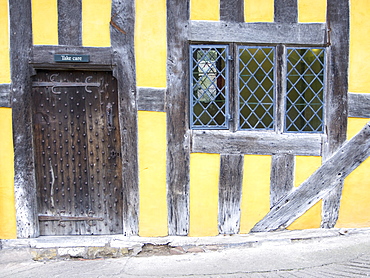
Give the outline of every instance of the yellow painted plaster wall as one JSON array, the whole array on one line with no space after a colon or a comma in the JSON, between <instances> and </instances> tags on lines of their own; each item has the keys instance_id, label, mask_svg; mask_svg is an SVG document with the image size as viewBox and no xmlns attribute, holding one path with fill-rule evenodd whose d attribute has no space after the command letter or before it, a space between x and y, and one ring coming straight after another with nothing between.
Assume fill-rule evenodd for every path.
<instances>
[{"instance_id":1,"label":"yellow painted plaster wall","mask_svg":"<svg viewBox=\"0 0 370 278\"><path fill-rule=\"evenodd\" d=\"M14 190L14 171L13 167L14 163L14 159L12 135L12 110L9 108L0 108L0 239L5 239L16 238L16 220L15 213ZM11 83L10 76L9 36L8 11L8 0L0 0L0 80L0 84L7 84Z\"/></svg>"},{"instance_id":2,"label":"yellow painted plaster wall","mask_svg":"<svg viewBox=\"0 0 370 278\"><path fill-rule=\"evenodd\" d=\"M370 93L370 76L368 73L370 70L370 39L366 34L370 34L370 23L368 19L370 12L370 1L366 0L352 0L350 12L350 50L349 73L349 91L356 93ZM363 163L345 179L338 221L336 227L341 228L364 227L370 227L370 160L369 158ZM359 132L370 119L356 118L349 118L347 134L348 139L352 138L357 132Z\"/></svg>"},{"instance_id":3,"label":"yellow painted plaster wall","mask_svg":"<svg viewBox=\"0 0 370 278\"><path fill-rule=\"evenodd\" d=\"M140 211L139 216L139 236L163 236L167 235L167 204L166 181L166 149L167 145L166 134L166 114L162 112L156 112L138 111L138 128L139 168L139 192L140 200L139 207Z\"/></svg>"},{"instance_id":4,"label":"yellow painted plaster wall","mask_svg":"<svg viewBox=\"0 0 370 278\"><path fill-rule=\"evenodd\" d=\"M322 157L306 156L295 156L295 175L294 186L298 187L310 176L319 168L322 162ZM312 207L304 214L290 225L288 229L292 230L299 229L304 229L319 228L321 223L321 210L322 202L320 201Z\"/></svg>"},{"instance_id":5,"label":"yellow painted plaster wall","mask_svg":"<svg viewBox=\"0 0 370 278\"><path fill-rule=\"evenodd\" d=\"M110 29L111 7L111 0L82 0L82 42L83 46L98 47L108 47L111 45L110 40Z\"/></svg>"},{"instance_id":6,"label":"yellow painted plaster wall","mask_svg":"<svg viewBox=\"0 0 370 278\"><path fill-rule=\"evenodd\" d=\"M168 222L166 178L166 152L167 148L166 129L166 113L162 112L153 112L139 111L138 115L139 135L138 133L139 145L139 196L140 202L139 225L139 232L140 236L165 236L168 232ZM149 87L166 88L166 80L167 45L166 36L166 0L136 0L135 41L135 54L137 86L144 87Z\"/></svg>"},{"instance_id":7,"label":"yellow painted plaster wall","mask_svg":"<svg viewBox=\"0 0 370 278\"><path fill-rule=\"evenodd\" d=\"M369 18L370 12L370 0L352 0L350 8L350 50L349 73L349 91L357 93L370 93L370 38L367 34L370 34L370 22Z\"/></svg>"},{"instance_id":8,"label":"yellow painted plaster wall","mask_svg":"<svg viewBox=\"0 0 370 278\"><path fill-rule=\"evenodd\" d=\"M0 239L5 239L16 238L16 219L15 212L14 189L14 159L12 135L12 112L10 108L0 108L0 172Z\"/></svg>"},{"instance_id":9,"label":"yellow painted plaster wall","mask_svg":"<svg viewBox=\"0 0 370 278\"><path fill-rule=\"evenodd\" d=\"M34 45L58 45L58 21L57 0L32 0L32 20L33 40Z\"/></svg>"},{"instance_id":10,"label":"yellow painted plaster wall","mask_svg":"<svg viewBox=\"0 0 370 278\"><path fill-rule=\"evenodd\" d=\"M326 9L327 1L325 0L298 0L298 22L302 23L319 22L326 22Z\"/></svg>"},{"instance_id":11,"label":"yellow painted plaster wall","mask_svg":"<svg viewBox=\"0 0 370 278\"><path fill-rule=\"evenodd\" d=\"M206 154L192 153L190 157L190 221L189 236L213 236L218 235L218 189L220 166L220 155L216 154Z\"/></svg>"},{"instance_id":12,"label":"yellow painted plaster wall","mask_svg":"<svg viewBox=\"0 0 370 278\"><path fill-rule=\"evenodd\" d=\"M191 0L190 3L190 19L193 20L200 20L219 21L220 19L220 0Z\"/></svg>"},{"instance_id":13,"label":"yellow painted plaster wall","mask_svg":"<svg viewBox=\"0 0 370 278\"><path fill-rule=\"evenodd\" d=\"M368 158L345 179L340 209L339 213L339 217L336 226L338 228L370 227L370 158ZM347 135L349 139L358 133L370 119L349 118Z\"/></svg>"},{"instance_id":14,"label":"yellow painted plaster wall","mask_svg":"<svg viewBox=\"0 0 370 278\"><path fill-rule=\"evenodd\" d=\"M245 22L273 22L274 20L274 0L261 0L257 1L253 0L244 0L244 14Z\"/></svg>"},{"instance_id":15,"label":"yellow painted plaster wall","mask_svg":"<svg viewBox=\"0 0 370 278\"><path fill-rule=\"evenodd\" d=\"M0 84L4 84L5 83L7 84L11 82L10 79L10 68L9 39L9 35L8 12L8 1L6 0L0 0L0 70Z\"/></svg>"},{"instance_id":16,"label":"yellow painted plaster wall","mask_svg":"<svg viewBox=\"0 0 370 278\"><path fill-rule=\"evenodd\" d=\"M247 155L244 156L243 179L242 191L241 210L240 233L248 233L258 221L259 221L270 211L270 182L271 160L271 156Z\"/></svg>"},{"instance_id":17,"label":"yellow painted plaster wall","mask_svg":"<svg viewBox=\"0 0 370 278\"><path fill-rule=\"evenodd\" d=\"M137 73L136 77L138 86L149 87L166 87L166 64L167 60L166 23L166 0L136 0L136 11L135 34L135 45L136 67Z\"/></svg>"}]
</instances>

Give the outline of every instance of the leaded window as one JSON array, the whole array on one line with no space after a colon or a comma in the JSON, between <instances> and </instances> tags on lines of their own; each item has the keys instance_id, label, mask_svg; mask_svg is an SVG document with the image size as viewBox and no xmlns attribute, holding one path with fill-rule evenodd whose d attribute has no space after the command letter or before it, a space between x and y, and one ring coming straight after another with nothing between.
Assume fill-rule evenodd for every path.
<instances>
[{"instance_id":1,"label":"leaded window","mask_svg":"<svg viewBox=\"0 0 370 278\"><path fill-rule=\"evenodd\" d=\"M274 121L274 47L256 47L240 46L238 50L238 59L239 63L238 74L238 78L239 82L238 87L239 121L239 129L273 129Z\"/></svg>"},{"instance_id":2,"label":"leaded window","mask_svg":"<svg viewBox=\"0 0 370 278\"><path fill-rule=\"evenodd\" d=\"M287 77L286 110L285 131L290 132L302 131L311 132L323 132L324 102L324 88L325 86L324 77L325 60L324 49L316 48L287 48Z\"/></svg>"},{"instance_id":3,"label":"leaded window","mask_svg":"<svg viewBox=\"0 0 370 278\"><path fill-rule=\"evenodd\" d=\"M229 73L227 60L228 58L228 46L209 46L204 45L200 46L191 46L191 67L190 86L192 91L191 98L191 128L211 128L224 129L228 128L227 116L229 115L228 104L229 92L228 87Z\"/></svg>"},{"instance_id":4,"label":"leaded window","mask_svg":"<svg viewBox=\"0 0 370 278\"><path fill-rule=\"evenodd\" d=\"M190 45L190 127L194 129L229 129L233 131L240 130L256 130L292 132L323 132L324 122L325 65L325 48L293 47L288 47L276 58L276 46L246 46L231 44L229 45ZM277 69L286 69L286 72L276 73ZM277 117L279 111L283 111L284 117ZM277 97L277 93L284 96ZM283 77L277 80L277 76ZM281 88L286 88L283 92Z\"/></svg>"}]
</instances>

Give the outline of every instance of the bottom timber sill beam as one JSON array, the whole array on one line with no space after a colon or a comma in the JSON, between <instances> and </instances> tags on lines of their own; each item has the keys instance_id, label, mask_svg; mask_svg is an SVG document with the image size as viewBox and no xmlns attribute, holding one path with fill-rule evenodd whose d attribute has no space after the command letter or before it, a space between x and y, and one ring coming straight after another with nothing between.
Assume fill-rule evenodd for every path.
<instances>
[{"instance_id":1,"label":"bottom timber sill beam","mask_svg":"<svg viewBox=\"0 0 370 278\"><path fill-rule=\"evenodd\" d=\"M262 232L279 230L287 227L321 199L329 192L333 190L342 181L370 155L370 123L369 121L360 132L349 141L345 143L328 159L321 165L321 167L296 189L279 201L262 220L255 225L251 232Z\"/></svg>"}]
</instances>

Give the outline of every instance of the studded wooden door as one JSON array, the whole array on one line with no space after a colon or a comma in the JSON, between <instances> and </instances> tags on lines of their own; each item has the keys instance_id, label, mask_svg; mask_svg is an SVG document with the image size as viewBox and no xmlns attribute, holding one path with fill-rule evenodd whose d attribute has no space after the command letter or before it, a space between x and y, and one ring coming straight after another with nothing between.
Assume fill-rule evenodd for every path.
<instances>
[{"instance_id":1,"label":"studded wooden door","mask_svg":"<svg viewBox=\"0 0 370 278\"><path fill-rule=\"evenodd\" d=\"M68 71L38 71L33 81L33 126L36 174L40 231L40 235L75 235L98 234L113 234L122 233L122 168L120 152L121 145L119 127L117 88L116 81L110 72Z\"/></svg>"}]
</instances>

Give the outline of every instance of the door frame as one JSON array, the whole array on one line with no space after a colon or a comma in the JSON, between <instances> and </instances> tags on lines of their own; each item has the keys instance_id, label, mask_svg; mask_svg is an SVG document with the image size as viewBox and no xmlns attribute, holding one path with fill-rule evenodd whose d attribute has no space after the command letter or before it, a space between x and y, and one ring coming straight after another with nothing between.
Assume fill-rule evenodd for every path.
<instances>
[{"instance_id":1,"label":"door frame","mask_svg":"<svg viewBox=\"0 0 370 278\"><path fill-rule=\"evenodd\" d=\"M72 70L95 71L110 71L117 80L118 105L119 109L118 113L121 142L120 151L122 155L122 177L123 203L123 227L122 234L127 235L138 235L138 170L137 147L137 115L135 74L127 74L122 67L122 63L117 60L121 57L118 55L114 55L115 51L111 48L68 47L48 46L34 46L30 59L30 73L28 77L29 92L24 94L22 101L32 103L30 98L32 86L31 78L39 69L48 70ZM29 129L22 129L17 126L22 124L22 121L17 121L15 113L13 111L13 119L14 131L15 145L17 148L17 138L22 138L22 142L29 146L28 152L23 154L18 159L26 160L29 167L25 168L15 162L15 171L19 173L23 178L24 183L15 186L17 225L17 238L35 237L39 236L39 229L37 199L37 188L36 184L33 139L32 122L32 105L27 105L24 115L25 120L29 123ZM54 62L54 54L67 54L90 55L90 63L63 63ZM13 103L13 109L17 111L16 103ZM17 175L15 182L17 184Z\"/></svg>"},{"instance_id":2,"label":"door frame","mask_svg":"<svg viewBox=\"0 0 370 278\"><path fill-rule=\"evenodd\" d=\"M112 70L114 75L118 82L120 128L121 136L121 142L128 146L122 152L122 156L130 159L124 160L122 173L123 185L125 192L124 198L123 235L138 235L138 172L137 149L137 113L135 55L134 50L135 0L124 1L112 0L111 9L112 20L110 30L111 47L107 48L72 46L57 46L33 45L31 0L14 0L9 3L9 24L10 42L11 104L13 116L14 168L14 188L17 224L17 238L29 238L38 236L37 205L32 132L31 119L31 77L35 69L40 68L46 69L50 68L57 69L68 67L72 69L82 67L86 70ZM54 54L90 54L90 62L85 64L59 64L54 62ZM70 44L79 44L75 41Z\"/></svg>"}]
</instances>

